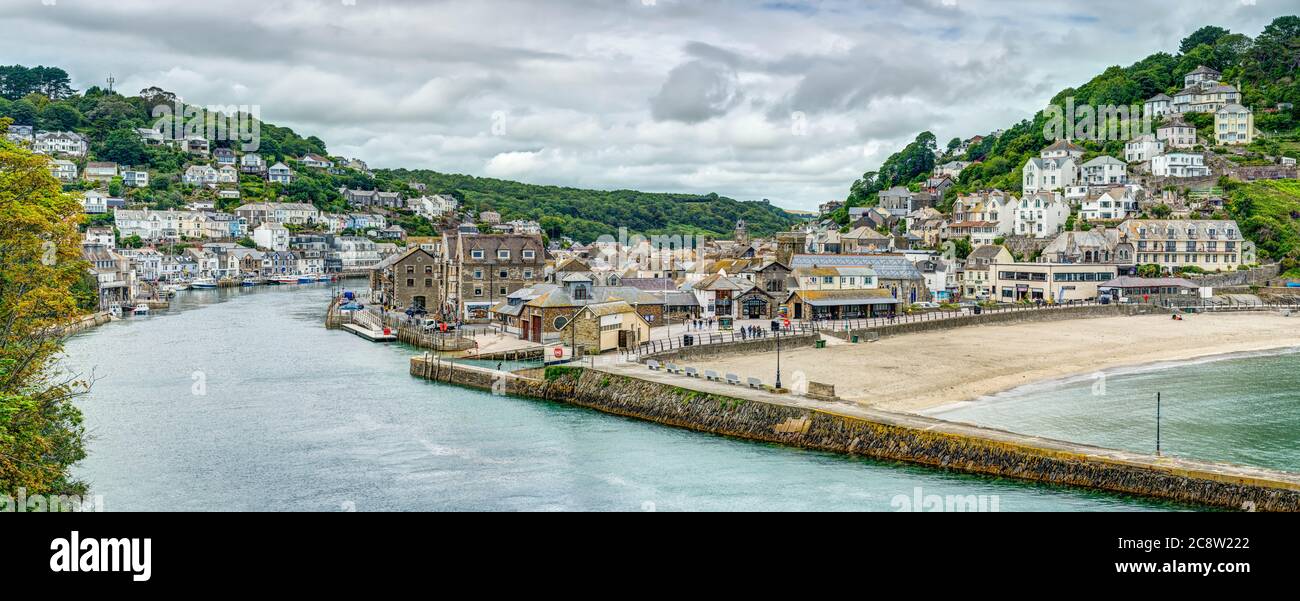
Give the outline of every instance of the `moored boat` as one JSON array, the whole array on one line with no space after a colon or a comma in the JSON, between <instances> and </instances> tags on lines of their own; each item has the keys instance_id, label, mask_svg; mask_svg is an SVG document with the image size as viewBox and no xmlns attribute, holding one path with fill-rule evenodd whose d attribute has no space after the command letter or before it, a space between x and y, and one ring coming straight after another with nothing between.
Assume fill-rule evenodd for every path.
<instances>
[{"instance_id":1,"label":"moored boat","mask_svg":"<svg viewBox=\"0 0 1300 601\"><path fill-rule=\"evenodd\" d=\"M148 315L150 312L150 308L148 304L142 303L134 307L133 314L138 316L143 315Z\"/></svg>"},{"instance_id":2,"label":"moored boat","mask_svg":"<svg viewBox=\"0 0 1300 601\"><path fill-rule=\"evenodd\" d=\"M218 283L214 279L208 278L200 278L191 282L189 287L192 289L214 289L218 287Z\"/></svg>"}]
</instances>

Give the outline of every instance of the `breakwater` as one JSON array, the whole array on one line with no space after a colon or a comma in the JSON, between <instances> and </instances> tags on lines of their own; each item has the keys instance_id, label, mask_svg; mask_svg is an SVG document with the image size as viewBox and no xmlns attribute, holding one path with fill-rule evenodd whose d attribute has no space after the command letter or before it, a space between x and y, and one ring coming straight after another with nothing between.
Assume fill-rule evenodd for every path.
<instances>
[{"instance_id":1,"label":"breakwater","mask_svg":"<svg viewBox=\"0 0 1300 601\"><path fill-rule=\"evenodd\" d=\"M1300 511L1300 475L1252 467L1153 456L1022 435L919 416L877 411L842 403L825 403L737 388L733 394L721 394L597 370L574 367L551 367L532 377L442 361L422 355L411 360L410 373L416 377L505 394L551 400L682 428L747 439L917 464L963 472L1108 491L1237 510Z\"/></svg>"}]
</instances>

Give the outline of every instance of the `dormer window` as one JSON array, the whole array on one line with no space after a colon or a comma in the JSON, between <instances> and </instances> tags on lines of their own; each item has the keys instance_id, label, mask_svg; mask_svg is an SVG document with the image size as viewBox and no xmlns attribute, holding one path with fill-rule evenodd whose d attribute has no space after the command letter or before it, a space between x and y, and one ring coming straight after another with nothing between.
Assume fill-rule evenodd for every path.
<instances>
[{"instance_id":1,"label":"dormer window","mask_svg":"<svg viewBox=\"0 0 1300 601\"><path fill-rule=\"evenodd\" d=\"M531 250L522 250L522 258L525 260L534 260L536 255L535 251Z\"/></svg>"},{"instance_id":2,"label":"dormer window","mask_svg":"<svg viewBox=\"0 0 1300 601\"><path fill-rule=\"evenodd\" d=\"M500 249L497 253L497 260L510 260L510 251L507 249Z\"/></svg>"},{"instance_id":3,"label":"dormer window","mask_svg":"<svg viewBox=\"0 0 1300 601\"><path fill-rule=\"evenodd\" d=\"M480 260L484 258L484 251L480 249L476 249L471 251L471 257L474 259L478 259Z\"/></svg>"}]
</instances>

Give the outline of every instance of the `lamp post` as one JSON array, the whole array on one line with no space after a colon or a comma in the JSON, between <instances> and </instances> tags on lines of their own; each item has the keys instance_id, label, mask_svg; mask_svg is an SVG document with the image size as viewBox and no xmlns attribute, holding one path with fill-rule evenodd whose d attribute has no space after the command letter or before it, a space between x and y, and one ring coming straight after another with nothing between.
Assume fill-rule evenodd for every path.
<instances>
[{"instance_id":1,"label":"lamp post","mask_svg":"<svg viewBox=\"0 0 1300 601\"><path fill-rule=\"evenodd\" d=\"M781 331L778 329L776 333L777 364L776 373L775 388L778 389L782 388L781 381L780 356L781 348L780 339L781 335Z\"/></svg>"}]
</instances>

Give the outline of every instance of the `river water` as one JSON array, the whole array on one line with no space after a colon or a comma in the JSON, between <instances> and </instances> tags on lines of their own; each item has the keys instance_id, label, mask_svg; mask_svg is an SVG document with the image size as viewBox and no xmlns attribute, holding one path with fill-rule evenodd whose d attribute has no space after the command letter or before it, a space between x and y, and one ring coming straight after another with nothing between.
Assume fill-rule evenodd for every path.
<instances>
[{"instance_id":1,"label":"river water","mask_svg":"<svg viewBox=\"0 0 1300 601\"><path fill-rule=\"evenodd\" d=\"M73 471L103 497L105 510L302 510L325 511L430 510L609 510L622 511L775 510L896 510L903 498L977 494L1003 511L1179 509L1153 501L960 474L743 441L671 428L553 403L494 395L414 379L406 373L413 348L369 343L343 331L327 331L321 323L331 289L318 285L182 292L169 311L112 323L69 340L64 367L95 378L93 390L80 401L90 436L88 457Z\"/></svg>"}]
</instances>

